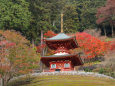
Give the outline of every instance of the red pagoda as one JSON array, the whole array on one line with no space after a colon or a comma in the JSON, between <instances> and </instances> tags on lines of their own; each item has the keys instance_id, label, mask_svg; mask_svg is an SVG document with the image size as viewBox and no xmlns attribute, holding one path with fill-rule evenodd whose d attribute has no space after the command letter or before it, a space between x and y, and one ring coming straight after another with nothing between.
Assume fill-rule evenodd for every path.
<instances>
[{"instance_id":1,"label":"red pagoda","mask_svg":"<svg viewBox=\"0 0 115 86\"><path fill-rule=\"evenodd\" d=\"M50 49L55 50L55 54L54 55L46 56L42 56L41 59L42 63L46 65L44 66L46 66L50 69L47 71L51 72L58 71L70 71L74 70L75 65L76 66L83 65L83 61L82 60L78 54L70 54L69 50L72 49L74 49L78 47L77 40L76 42L76 37L74 36L69 36L63 33L62 26L64 25L61 25L61 33L60 33L55 36L50 38L46 38L45 41L46 44Z\"/></svg>"}]
</instances>

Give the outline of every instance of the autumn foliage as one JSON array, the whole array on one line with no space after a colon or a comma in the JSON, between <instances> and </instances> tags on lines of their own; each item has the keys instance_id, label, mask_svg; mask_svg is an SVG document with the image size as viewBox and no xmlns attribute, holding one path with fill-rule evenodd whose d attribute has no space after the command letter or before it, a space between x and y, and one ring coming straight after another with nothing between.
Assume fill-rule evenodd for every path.
<instances>
[{"instance_id":1,"label":"autumn foliage","mask_svg":"<svg viewBox=\"0 0 115 86\"><path fill-rule=\"evenodd\" d=\"M115 18L115 10L114 12L115 8L115 0L107 0L107 2L105 6L98 8L96 16L97 18L97 23L99 24L104 22L108 22L111 23L115 20L114 16Z\"/></svg>"},{"instance_id":2,"label":"autumn foliage","mask_svg":"<svg viewBox=\"0 0 115 86\"><path fill-rule=\"evenodd\" d=\"M115 41L111 41L111 46L110 50L113 51L115 51Z\"/></svg>"},{"instance_id":3,"label":"autumn foliage","mask_svg":"<svg viewBox=\"0 0 115 86\"><path fill-rule=\"evenodd\" d=\"M5 86L10 79L15 76L32 72L32 70L36 68L37 67L38 69L38 66L39 58L34 49L28 40L19 33L17 32L8 30L4 31L0 30L0 75L3 80L3 85Z\"/></svg>"},{"instance_id":4,"label":"autumn foliage","mask_svg":"<svg viewBox=\"0 0 115 86\"><path fill-rule=\"evenodd\" d=\"M44 33L44 38L48 38L52 37L56 35L53 31L46 31L48 32ZM37 48L37 52L40 53L43 49L44 48L46 47L46 44L43 43L42 45L38 45ZM44 40L43 39L43 41L44 41Z\"/></svg>"},{"instance_id":5,"label":"autumn foliage","mask_svg":"<svg viewBox=\"0 0 115 86\"><path fill-rule=\"evenodd\" d=\"M44 33L44 36L47 37L52 37L56 35L53 31L46 31L48 32Z\"/></svg>"},{"instance_id":6,"label":"autumn foliage","mask_svg":"<svg viewBox=\"0 0 115 86\"><path fill-rule=\"evenodd\" d=\"M39 45L35 48L37 48L37 52L40 53L42 52L43 48L45 48L47 46L44 44L40 45Z\"/></svg>"},{"instance_id":7,"label":"autumn foliage","mask_svg":"<svg viewBox=\"0 0 115 86\"><path fill-rule=\"evenodd\" d=\"M110 47L109 43L110 44L111 43L102 41L101 40L95 37L91 36L91 35L84 32L80 33L76 33L76 38L78 43L80 47L80 50L81 48L85 55L85 58L93 58L97 56L102 56L107 52Z\"/></svg>"},{"instance_id":8,"label":"autumn foliage","mask_svg":"<svg viewBox=\"0 0 115 86\"><path fill-rule=\"evenodd\" d=\"M105 5L105 6L98 8L96 16L97 18L96 22L98 23L96 24L100 24L103 25L105 30L104 31L104 32L106 36L106 32L105 29L106 31L105 26L109 26L107 25L111 26L112 37L113 35L114 37L114 33L115 21L115 0L107 0L106 4Z\"/></svg>"},{"instance_id":9,"label":"autumn foliage","mask_svg":"<svg viewBox=\"0 0 115 86\"><path fill-rule=\"evenodd\" d=\"M9 70L10 69L10 65L8 64L10 64L7 58L7 54L8 56L9 52L7 52L7 50L14 47L15 45L15 43L9 43L9 42L5 40L1 40L3 41L0 41L0 48L1 46L0 53L0 75L3 71L3 73Z\"/></svg>"}]
</instances>

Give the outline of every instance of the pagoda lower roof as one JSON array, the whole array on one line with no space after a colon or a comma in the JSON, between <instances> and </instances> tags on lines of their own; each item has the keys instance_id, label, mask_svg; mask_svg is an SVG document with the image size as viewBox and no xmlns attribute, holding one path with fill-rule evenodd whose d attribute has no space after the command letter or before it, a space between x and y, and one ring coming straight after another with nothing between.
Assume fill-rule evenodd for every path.
<instances>
[{"instance_id":1,"label":"pagoda lower roof","mask_svg":"<svg viewBox=\"0 0 115 86\"><path fill-rule=\"evenodd\" d=\"M66 55L57 55L43 56L41 57L41 61L47 66L49 66L49 62L53 61L66 60L71 60L74 66L84 65L83 64L83 62L79 55L75 54L68 54Z\"/></svg>"},{"instance_id":2,"label":"pagoda lower roof","mask_svg":"<svg viewBox=\"0 0 115 86\"><path fill-rule=\"evenodd\" d=\"M73 56L73 54L67 54L63 55L54 55L46 56L42 56L42 58L57 58L60 57L58 58L63 57ZM74 53L74 55L75 55L75 54Z\"/></svg>"}]
</instances>

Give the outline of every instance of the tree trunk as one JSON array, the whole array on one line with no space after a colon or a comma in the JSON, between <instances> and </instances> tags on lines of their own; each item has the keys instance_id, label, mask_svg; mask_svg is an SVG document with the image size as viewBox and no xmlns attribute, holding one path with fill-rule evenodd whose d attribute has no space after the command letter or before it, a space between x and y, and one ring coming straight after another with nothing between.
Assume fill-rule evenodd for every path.
<instances>
[{"instance_id":1,"label":"tree trunk","mask_svg":"<svg viewBox=\"0 0 115 86\"><path fill-rule=\"evenodd\" d=\"M112 28L114 28L112 24L111 26L112 30L112 38L114 35L114 29Z\"/></svg>"},{"instance_id":2,"label":"tree trunk","mask_svg":"<svg viewBox=\"0 0 115 86\"><path fill-rule=\"evenodd\" d=\"M0 86L7 86L7 85L11 78L14 78L10 75L12 74L8 72L9 73L4 74L0 79L1 79L0 81L0 83L1 81Z\"/></svg>"},{"instance_id":3,"label":"tree trunk","mask_svg":"<svg viewBox=\"0 0 115 86\"><path fill-rule=\"evenodd\" d=\"M55 20L53 20L53 26L55 26Z\"/></svg>"},{"instance_id":4,"label":"tree trunk","mask_svg":"<svg viewBox=\"0 0 115 86\"><path fill-rule=\"evenodd\" d=\"M41 29L41 47L43 44L43 31ZM41 60L40 61L40 70L42 73L43 69L43 64ZM43 47L41 50L41 56L43 56Z\"/></svg>"},{"instance_id":5,"label":"tree trunk","mask_svg":"<svg viewBox=\"0 0 115 86\"><path fill-rule=\"evenodd\" d=\"M105 38L107 36L106 31L106 29L104 25L104 30Z\"/></svg>"},{"instance_id":6,"label":"tree trunk","mask_svg":"<svg viewBox=\"0 0 115 86\"><path fill-rule=\"evenodd\" d=\"M2 78L1 81L1 85L0 86L7 86L8 80Z\"/></svg>"},{"instance_id":7,"label":"tree trunk","mask_svg":"<svg viewBox=\"0 0 115 86\"><path fill-rule=\"evenodd\" d=\"M34 40L32 38L32 46L34 49Z\"/></svg>"},{"instance_id":8,"label":"tree trunk","mask_svg":"<svg viewBox=\"0 0 115 86\"><path fill-rule=\"evenodd\" d=\"M43 64L41 60L40 61L40 65L39 63L40 67L40 72L43 72Z\"/></svg>"},{"instance_id":9,"label":"tree trunk","mask_svg":"<svg viewBox=\"0 0 115 86\"><path fill-rule=\"evenodd\" d=\"M3 86L3 81L1 77L0 82L0 86Z\"/></svg>"}]
</instances>

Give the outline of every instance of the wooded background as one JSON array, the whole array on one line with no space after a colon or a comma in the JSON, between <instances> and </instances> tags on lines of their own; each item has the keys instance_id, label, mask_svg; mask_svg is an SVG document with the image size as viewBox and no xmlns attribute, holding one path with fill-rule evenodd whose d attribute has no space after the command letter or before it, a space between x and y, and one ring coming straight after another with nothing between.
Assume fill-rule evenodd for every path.
<instances>
[{"instance_id":1,"label":"wooded background","mask_svg":"<svg viewBox=\"0 0 115 86\"><path fill-rule=\"evenodd\" d=\"M38 42L40 39L41 29L44 33L45 32L49 30L53 30L55 33L59 33L60 31L60 15L62 11L64 14L64 32L69 33L74 33L78 31L82 32L83 31L87 29L99 29L103 32L101 34L103 35L112 36L112 33L111 28L115 29L114 28L114 23L113 25L115 18L115 7L113 3L115 2L114 0L0 0L0 29L5 29L3 30L9 29L13 29L17 31L20 31L25 37L31 41L33 40L36 43L34 44L38 44ZM107 11L105 12L112 16L104 15L104 11ZM99 20L98 21L97 19L101 19ZM96 24L96 19L97 21L97 23ZM112 10L112 12L109 11ZM104 17L107 16L106 18Z\"/></svg>"}]
</instances>

